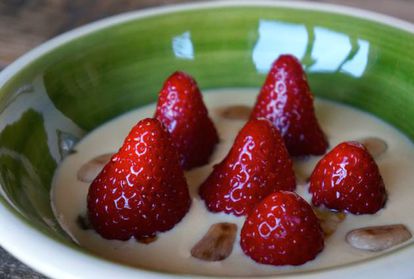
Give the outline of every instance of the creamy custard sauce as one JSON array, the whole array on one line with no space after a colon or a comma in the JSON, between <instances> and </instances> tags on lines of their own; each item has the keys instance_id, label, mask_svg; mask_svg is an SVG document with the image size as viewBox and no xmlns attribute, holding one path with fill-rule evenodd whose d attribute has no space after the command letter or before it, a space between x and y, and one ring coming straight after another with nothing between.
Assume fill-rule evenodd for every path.
<instances>
[{"instance_id":1,"label":"creamy custard sauce","mask_svg":"<svg viewBox=\"0 0 414 279\"><path fill-rule=\"evenodd\" d=\"M414 148L409 139L387 124L367 114L349 107L328 101L316 100L315 108L318 119L329 140L331 148L343 141L372 136L379 137L387 142L389 149L376 160L378 164L388 192L388 201L385 208L376 214L359 216L350 215L339 225L338 230L325 241L325 249L312 261L297 267L288 266L280 267L258 264L243 254L239 244L240 238L239 234L245 218L230 215L209 213L197 193L198 186L210 174L213 165L221 161L229 150L235 137L246 121L225 119L218 114L219 108L242 104L253 106L258 90L234 89L210 90L204 97L209 113L217 128L221 139L208 165L186 172L186 176L193 202L189 212L172 230L160 234L155 242L148 244L139 243L133 239L127 241L105 240L92 230L82 230L77 223L78 215L86 215L86 200L89 184L77 181L77 171L84 163L101 154L117 151L131 127L144 118L154 116L155 104L146 106L123 115L98 128L85 137L75 148L77 152L67 157L60 165L55 175L52 191L52 206L61 225L80 246L103 257L129 265L167 272L210 275L264 275L286 273L332 267L376 256L380 254L355 249L345 242L345 234L352 229L367 226L401 223L406 225L410 231L414 233L414 219L411 214L414 210ZM225 221L235 223L238 227L238 233L232 253L227 259L217 262L207 262L193 258L190 253L191 248L202 238L212 224ZM297 181L297 192L310 202L306 181L320 157L314 156L306 159L295 159L294 164ZM401 245L407 245L411 240Z\"/></svg>"}]
</instances>

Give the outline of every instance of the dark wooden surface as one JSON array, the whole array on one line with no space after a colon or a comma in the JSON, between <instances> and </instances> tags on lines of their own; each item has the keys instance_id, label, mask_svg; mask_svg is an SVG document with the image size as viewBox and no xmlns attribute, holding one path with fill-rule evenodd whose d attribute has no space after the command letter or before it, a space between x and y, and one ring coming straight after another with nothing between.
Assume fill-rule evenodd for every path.
<instances>
[{"instance_id":1,"label":"dark wooden surface","mask_svg":"<svg viewBox=\"0 0 414 279\"><path fill-rule=\"evenodd\" d=\"M48 39L66 31L85 24L89 22L122 12L168 4L191 2L187 0L114 0L0 0L0 69L2 69L24 53ZM362 8L379 12L414 22L414 0L312 0L319 2L325 2ZM29 268L12 257L0 247L0 278L46 278Z\"/></svg>"}]
</instances>

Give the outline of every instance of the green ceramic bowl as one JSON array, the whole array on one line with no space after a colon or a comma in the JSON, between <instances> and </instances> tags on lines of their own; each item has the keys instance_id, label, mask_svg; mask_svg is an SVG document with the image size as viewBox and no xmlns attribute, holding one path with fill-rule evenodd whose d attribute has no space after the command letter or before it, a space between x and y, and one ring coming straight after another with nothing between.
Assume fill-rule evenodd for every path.
<instances>
[{"instance_id":1,"label":"green ceramic bowl","mask_svg":"<svg viewBox=\"0 0 414 279\"><path fill-rule=\"evenodd\" d=\"M99 272L101 278L130 277L161 277L165 274L133 268L110 262L88 253L71 241L59 227L50 207L50 188L54 171L75 142L91 130L118 115L154 101L163 79L178 68L194 75L202 89L229 87L260 87L272 60L282 53L291 53L300 58L307 72L312 87L317 96L348 104L373 114L393 125L413 140L414 132L414 25L393 18L353 9L328 5L293 2L242 2L208 3L161 8L130 13L103 20L72 31L49 41L19 59L0 74L0 229L1 245L28 264L52 277L73 278L95 278ZM394 274L413 274L413 265L401 264L414 257L414 247L410 244L397 250L366 262L294 275L317 278L348 276L357 272L362 276L376 272L378 278Z\"/></svg>"}]
</instances>

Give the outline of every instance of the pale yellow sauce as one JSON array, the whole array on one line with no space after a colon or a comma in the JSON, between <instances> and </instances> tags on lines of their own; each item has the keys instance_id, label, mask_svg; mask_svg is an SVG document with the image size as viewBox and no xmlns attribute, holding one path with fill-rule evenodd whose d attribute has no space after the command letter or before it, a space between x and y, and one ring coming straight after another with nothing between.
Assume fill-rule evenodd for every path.
<instances>
[{"instance_id":1,"label":"pale yellow sauce","mask_svg":"<svg viewBox=\"0 0 414 279\"><path fill-rule=\"evenodd\" d=\"M127 241L105 240L92 230L82 230L76 223L78 215L86 213L86 198L89 185L77 180L77 172L81 165L100 154L117 151L133 124L144 118L153 116L155 105L149 105L130 112L115 119L98 128L85 137L76 147L77 153L67 157L59 167L55 175L52 192L52 204L56 215L61 225L79 245L99 255L112 260L134 266L169 272L211 275L259 275L284 273L332 267L379 255L376 253L361 251L351 247L345 242L345 234L352 229L367 226L400 223L405 224L413 233L414 229L414 221L412 214L414 207L412 200L414 193L414 148L409 139L387 124L367 114L349 107L326 101L316 100L315 107L318 119L329 140L330 148L343 141L357 139L369 136L376 136L386 141L389 149L377 159L389 196L386 208L374 215L355 216L349 215L334 234L326 240L324 251L314 260L297 267L277 267L258 264L243 254L239 244L239 233L245 218L222 214L213 214L207 211L197 194L198 186L210 173L214 164L220 162L228 152L237 133L243 125L244 121L224 119L218 113L218 108L239 104L253 105L258 90L234 89L208 91L203 97L218 131L221 140L208 165L198 168L186 173L187 179L193 199L192 207L183 220L170 231L160 234L157 241L147 245L133 240ZM225 221L238 224L238 233L232 254L226 259L220 262L205 262L191 257L190 252L192 247L207 231L211 224ZM306 179L311 173L319 157L312 157L306 160L294 160L298 186L296 191L309 201L310 197L307 191Z\"/></svg>"}]
</instances>

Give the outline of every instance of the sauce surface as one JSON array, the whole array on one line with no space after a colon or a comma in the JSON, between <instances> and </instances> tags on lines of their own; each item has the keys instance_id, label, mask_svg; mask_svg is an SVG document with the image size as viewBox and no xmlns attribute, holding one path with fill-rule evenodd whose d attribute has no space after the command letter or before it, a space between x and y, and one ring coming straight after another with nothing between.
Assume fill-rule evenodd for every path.
<instances>
[{"instance_id":1,"label":"sauce surface","mask_svg":"<svg viewBox=\"0 0 414 279\"><path fill-rule=\"evenodd\" d=\"M53 210L60 224L80 246L110 260L138 267L166 272L208 275L231 275L236 276L280 274L333 267L366 259L381 254L358 250L345 243L345 233L355 228L369 226L401 223L407 226L410 231L414 232L414 221L412 214L414 207L412 200L414 193L414 146L407 137L389 125L370 115L347 106L328 101L315 99L315 109L320 125L328 137L330 149L342 141L355 140L367 137L377 137L385 140L388 145L388 150L376 159L388 193L388 200L385 208L374 215L348 215L344 222L340 223L336 232L325 240L325 248L315 259L301 266L294 267L290 266L278 267L258 264L242 253L239 242L239 234L245 218L230 215L209 213L197 193L198 187L210 173L213 165L221 161L230 149L235 137L246 121L223 118L219 112L227 106L242 105L253 106L258 89L224 89L207 91L204 95L204 100L219 133L220 141L208 164L185 173L193 201L189 212L172 230L158 235L158 239L150 244L142 244L132 239L128 241L106 240L93 231L80 228L77 222L78 215L86 215L86 200L89 184L77 180L77 172L81 166L96 156L117 151L131 127L143 118L152 117L155 110L155 104L148 105L120 116L93 131L75 146L76 153L68 156L57 169L53 182L51 196ZM206 262L193 258L190 253L191 248L202 238L211 225L219 222L231 222L237 224L238 228L237 236L232 254L225 260L218 262ZM294 165L297 182L296 192L310 202L306 180L321 157L313 156L308 158L294 159ZM414 240L401 244L406 245Z\"/></svg>"}]
</instances>

